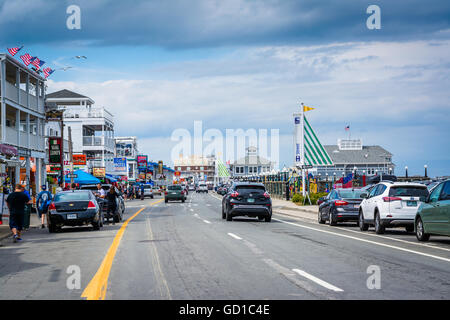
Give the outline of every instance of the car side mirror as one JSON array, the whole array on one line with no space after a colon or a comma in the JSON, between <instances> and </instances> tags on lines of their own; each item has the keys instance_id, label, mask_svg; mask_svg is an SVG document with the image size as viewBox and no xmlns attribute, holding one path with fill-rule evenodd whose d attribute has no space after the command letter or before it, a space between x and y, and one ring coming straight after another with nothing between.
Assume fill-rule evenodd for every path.
<instances>
[{"instance_id":1,"label":"car side mirror","mask_svg":"<svg viewBox=\"0 0 450 320\"><path fill-rule=\"evenodd\" d=\"M368 193L361 193L360 196L360 198L365 199L369 198L368 197Z\"/></svg>"}]
</instances>

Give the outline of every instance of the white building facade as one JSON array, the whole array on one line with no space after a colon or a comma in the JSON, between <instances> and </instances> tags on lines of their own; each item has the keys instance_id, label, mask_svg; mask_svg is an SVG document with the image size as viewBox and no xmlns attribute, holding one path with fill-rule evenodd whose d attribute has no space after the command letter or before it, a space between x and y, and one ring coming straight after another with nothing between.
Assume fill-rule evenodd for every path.
<instances>
[{"instance_id":1,"label":"white building facade","mask_svg":"<svg viewBox=\"0 0 450 320\"><path fill-rule=\"evenodd\" d=\"M126 172L116 172L115 175L122 176L126 176L127 181L134 182L138 178L139 174L137 167L137 157L139 153L137 143L137 137L115 137L115 157L120 158L126 158Z\"/></svg>"},{"instance_id":2,"label":"white building facade","mask_svg":"<svg viewBox=\"0 0 450 320\"><path fill-rule=\"evenodd\" d=\"M64 111L63 121L65 126L64 131L64 139L68 139L69 129L70 128L74 154L82 154L86 155L87 163L87 168L91 173L93 168L105 168L106 174L114 174L113 161L115 152L114 129L114 117L106 108L93 106L95 102L91 98L66 90L62 90L47 95L46 101L47 105ZM51 131L58 129L58 125L49 123L46 128L47 134L50 135Z\"/></svg>"}]
</instances>

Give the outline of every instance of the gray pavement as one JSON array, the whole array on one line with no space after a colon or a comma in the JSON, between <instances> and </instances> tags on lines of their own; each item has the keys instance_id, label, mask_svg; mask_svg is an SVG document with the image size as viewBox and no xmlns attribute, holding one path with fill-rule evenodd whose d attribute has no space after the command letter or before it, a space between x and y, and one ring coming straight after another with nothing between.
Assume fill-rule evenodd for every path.
<instances>
[{"instance_id":1,"label":"gray pavement","mask_svg":"<svg viewBox=\"0 0 450 320\"><path fill-rule=\"evenodd\" d=\"M361 232L352 224L335 227L317 224L317 212L296 209L289 204L274 201L274 214L272 222L268 223L244 217L228 222L221 219L221 197L215 194L200 194L190 193L187 202L154 203L160 199L128 201L126 219L142 208L146 208L128 223L114 258L108 279L105 299L408 299L448 299L450 292L450 238L435 237L427 244L417 243L414 234L393 230L382 236L369 232ZM16 244L6 241L0 249L0 299L81 299L81 294L98 270L122 224L105 226L101 231L92 231L88 228L65 229L62 233L50 234L45 230L33 229L28 232L23 243ZM78 265L81 271L81 289L68 290L66 283L69 276L66 269L71 265ZM380 289L368 289L367 282L371 265L379 268L381 277Z\"/></svg>"}]
</instances>

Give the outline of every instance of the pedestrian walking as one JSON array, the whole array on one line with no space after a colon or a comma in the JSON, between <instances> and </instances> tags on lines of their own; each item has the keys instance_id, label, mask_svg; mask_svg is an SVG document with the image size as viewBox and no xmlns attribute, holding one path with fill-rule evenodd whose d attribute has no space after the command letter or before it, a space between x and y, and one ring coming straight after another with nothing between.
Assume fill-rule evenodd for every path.
<instances>
[{"instance_id":1,"label":"pedestrian walking","mask_svg":"<svg viewBox=\"0 0 450 320\"><path fill-rule=\"evenodd\" d=\"M112 213L112 222L113 226L115 224L114 217L116 212L117 206L117 199L118 195L115 190L115 186L111 186L108 192L105 197L107 201L107 223L109 224L110 213L111 215Z\"/></svg>"},{"instance_id":2,"label":"pedestrian walking","mask_svg":"<svg viewBox=\"0 0 450 320\"><path fill-rule=\"evenodd\" d=\"M42 184L41 188L41 192L38 195L36 202L36 208L38 215L41 220L41 228L44 229L45 227L44 221L46 220L47 215L49 206L52 200L52 194L48 191L46 186ZM48 225L48 220L47 223Z\"/></svg>"},{"instance_id":3,"label":"pedestrian walking","mask_svg":"<svg viewBox=\"0 0 450 320\"><path fill-rule=\"evenodd\" d=\"M17 241L22 241L21 234L23 228L25 209L25 205L31 203L31 199L24 193L24 189L19 183L16 187L14 192L8 195L6 202L10 212L10 220L9 222L10 228L13 234L13 240L16 244Z\"/></svg>"}]
</instances>

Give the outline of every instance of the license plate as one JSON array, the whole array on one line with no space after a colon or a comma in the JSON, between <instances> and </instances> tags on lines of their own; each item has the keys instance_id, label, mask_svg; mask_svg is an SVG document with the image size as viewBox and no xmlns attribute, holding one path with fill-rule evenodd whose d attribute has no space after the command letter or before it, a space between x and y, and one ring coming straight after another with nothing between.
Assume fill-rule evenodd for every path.
<instances>
[{"instance_id":1,"label":"license plate","mask_svg":"<svg viewBox=\"0 0 450 320\"><path fill-rule=\"evenodd\" d=\"M359 205L354 205L354 208L359 208Z\"/></svg>"},{"instance_id":2,"label":"license plate","mask_svg":"<svg viewBox=\"0 0 450 320\"><path fill-rule=\"evenodd\" d=\"M175 195L177 194L174 192L170 194Z\"/></svg>"},{"instance_id":3,"label":"license plate","mask_svg":"<svg viewBox=\"0 0 450 320\"><path fill-rule=\"evenodd\" d=\"M413 207L417 206L417 201L407 201L407 206Z\"/></svg>"},{"instance_id":4,"label":"license plate","mask_svg":"<svg viewBox=\"0 0 450 320\"><path fill-rule=\"evenodd\" d=\"M67 214L67 219L77 219L77 214Z\"/></svg>"},{"instance_id":5,"label":"license plate","mask_svg":"<svg viewBox=\"0 0 450 320\"><path fill-rule=\"evenodd\" d=\"M250 198L246 201L249 203L254 203L255 201L255 199L251 198Z\"/></svg>"}]
</instances>

